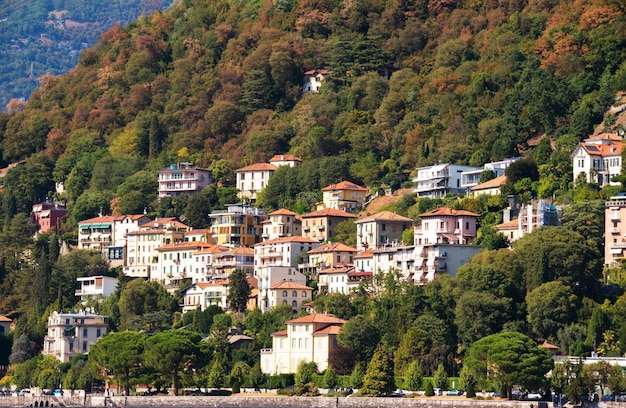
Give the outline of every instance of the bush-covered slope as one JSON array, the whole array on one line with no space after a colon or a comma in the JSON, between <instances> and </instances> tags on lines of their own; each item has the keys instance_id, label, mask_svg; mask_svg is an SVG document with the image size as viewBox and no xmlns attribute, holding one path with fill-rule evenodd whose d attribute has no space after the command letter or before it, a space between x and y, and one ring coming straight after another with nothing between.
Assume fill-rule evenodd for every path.
<instances>
[{"instance_id":1,"label":"bush-covered slope","mask_svg":"<svg viewBox=\"0 0 626 408\"><path fill-rule=\"evenodd\" d=\"M53 168L48 179L65 182L70 202L77 202L84 193L122 197L137 191L117 186L140 170L153 170L181 156L203 166L211 166L226 183L234 167L265 160L275 153L290 152L310 162L310 179L301 182L308 187L320 186L320 171L328 173L324 180L347 177L371 185L384 183L397 188L415 166L443 162L479 164L526 152L530 141L539 142L532 154L543 167L541 194L548 195L570 183L569 152L599 122L612 123L611 117L602 118L617 91L626 89L626 14L621 0L542 1L378 1L284 0L251 2L184 0L163 13L146 16L123 28L117 26L103 35L99 44L83 53L77 67L62 77L45 76L25 108L18 104L0 118L1 149L4 161L17 161L40 151ZM300 95L303 71L320 67L332 71L319 94Z\"/></svg>"},{"instance_id":2,"label":"bush-covered slope","mask_svg":"<svg viewBox=\"0 0 626 408\"><path fill-rule=\"evenodd\" d=\"M0 72L0 105L3 109L12 98L28 98L38 85L37 78L47 73L59 75L68 71L77 63L80 51L95 44L98 36L116 24L124 25L135 20L142 14L165 8L170 4L172 0L58 0L54 1L34 0L11 0L0 3Z\"/></svg>"}]
</instances>

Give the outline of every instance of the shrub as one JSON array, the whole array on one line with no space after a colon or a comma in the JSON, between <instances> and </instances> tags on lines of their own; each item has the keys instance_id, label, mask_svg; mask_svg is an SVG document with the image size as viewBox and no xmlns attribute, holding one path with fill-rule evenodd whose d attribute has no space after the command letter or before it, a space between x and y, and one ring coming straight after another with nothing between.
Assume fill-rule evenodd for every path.
<instances>
[{"instance_id":1,"label":"shrub","mask_svg":"<svg viewBox=\"0 0 626 408\"><path fill-rule=\"evenodd\" d=\"M425 396L433 396L435 395L432 383L430 381L426 381L425 386Z\"/></svg>"}]
</instances>

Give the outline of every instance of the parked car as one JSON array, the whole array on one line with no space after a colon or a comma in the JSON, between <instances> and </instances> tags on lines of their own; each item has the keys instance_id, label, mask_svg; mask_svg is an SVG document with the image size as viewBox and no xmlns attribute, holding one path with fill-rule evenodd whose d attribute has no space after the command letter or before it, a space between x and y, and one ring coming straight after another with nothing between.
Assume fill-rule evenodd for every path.
<instances>
[{"instance_id":1,"label":"parked car","mask_svg":"<svg viewBox=\"0 0 626 408\"><path fill-rule=\"evenodd\" d=\"M526 399L531 400L539 400L543 398L541 394L537 392L533 391L532 391L527 394Z\"/></svg>"},{"instance_id":2,"label":"parked car","mask_svg":"<svg viewBox=\"0 0 626 408\"><path fill-rule=\"evenodd\" d=\"M452 390L447 391L447 395L450 396L457 396L462 395L462 391L454 389Z\"/></svg>"},{"instance_id":3,"label":"parked car","mask_svg":"<svg viewBox=\"0 0 626 408\"><path fill-rule=\"evenodd\" d=\"M57 389L53 391L53 395L56 396L63 396L64 393L63 392L61 389Z\"/></svg>"}]
</instances>

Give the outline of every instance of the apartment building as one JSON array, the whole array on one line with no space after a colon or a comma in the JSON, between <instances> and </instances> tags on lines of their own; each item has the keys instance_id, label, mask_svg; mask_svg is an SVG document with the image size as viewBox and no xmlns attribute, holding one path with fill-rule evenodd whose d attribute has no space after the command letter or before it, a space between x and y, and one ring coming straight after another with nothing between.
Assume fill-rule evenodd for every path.
<instances>
[{"instance_id":1,"label":"apartment building","mask_svg":"<svg viewBox=\"0 0 626 408\"><path fill-rule=\"evenodd\" d=\"M298 215L294 212L283 208L268 214L268 219L263 222L263 232L262 236L263 240L269 240L284 237L301 235L302 223Z\"/></svg>"},{"instance_id":2,"label":"apartment building","mask_svg":"<svg viewBox=\"0 0 626 408\"><path fill-rule=\"evenodd\" d=\"M95 343L108 332L108 317L86 313L62 313L54 311L48 318L47 330L47 334L44 339L44 343L42 354L54 356L62 362L68 362L76 355L88 353L91 346Z\"/></svg>"},{"instance_id":3,"label":"apartment building","mask_svg":"<svg viewBox=\"0 0 626 408\"><path fill-rule=\"evenodd\" d=\"M231 247L236 247L243 246L252 247L257 243L261 242L261 238L263 231L263 223L267 218L263 209L258 208L245 204L233 204L227 206L226 210L216 210L210 213L210 217L212 222L210 229L211 234L217 245L221 245Z\"/></svg>"},{"instance_id":4,"label":"apartment building","mask_svg":"<svg viewBox=\"0 0 626 408\"><path fill-rule=\"evenodd\" d=\"M344 211L331 208L326 208L324 209L301 215L302 225L302 236L308 238L321 242L326 241L335 235L335 229L339 223L346 220L355 219L356 215Z\"/></svg>"},{"instance_id":5,"label":"apartment building","mask_svg":"<svg viewBox=\"0 0 626 408\"><path fill-rule=\"evenodd\" d=\"M177 197L183 195L193 195L197 194L205 187L212 183L212 173L207 169L194 166L193 163L182 162L180 163L172 164L167 168L158 170L158 186L159 198L168 197Z\"/></svg>"},{"instance_id":6,"label":"apartment building","mask_svg":"<svg viewBox=\"0 0 626 408\"><path fill-rule=\"evenodd\" d=\"M596 136L591 137L579 143L572 153L573 181L576 182L582 174L586 183L596 183L600 187L607 185L619 185L618 181L613 183L612 178L617 175L621 174L621 154L623 146L623 137L617 134L604 133Z\"/></svg>"},{"instance_id":7,"label":"apartment building","mask_svg":"<svg viewBox=\"0 0 626 408\"><path fill-rule=\"evenodd\" d=\"M417 176L412 180L416 185L414 191L419 197L440 198L445 198L448 194L455 195L465 193L467 187L462 185L462 172L482 170L481 168L471 166L459 165L446 163L444 164L439 164L423 167L417 169Z\"/></svg>"},{"instance_id":8,"label":"apartment building","mask_svg":"<svg viewBox=\"0 0 626 408\"><path fill-rule=\"evenodd\" d=\"M389 211L383 211L355 220L357 227L357 249L361 251L365 250L369 248L375 249L393 242L398 242L402 240L402 235L405 230L412 228L413 220Z\"/></svg>"}]
</instances>

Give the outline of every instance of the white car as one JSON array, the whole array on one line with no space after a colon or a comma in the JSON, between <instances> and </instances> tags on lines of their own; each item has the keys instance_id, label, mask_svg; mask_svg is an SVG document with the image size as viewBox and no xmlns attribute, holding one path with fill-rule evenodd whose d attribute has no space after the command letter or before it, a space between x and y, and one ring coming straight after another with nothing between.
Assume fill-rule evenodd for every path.
<instances>
[{"instance_id":1,"label":"white car","mask_svg":"<svg viewBox=\"0 0 626 408\"><path fill-rule=\"evenodd\" d=\"M542 395L540 393L536 392L531 392L527 394L526 399L531 400L538 400L542 399Z\"/></svg>"}]
</instances>

